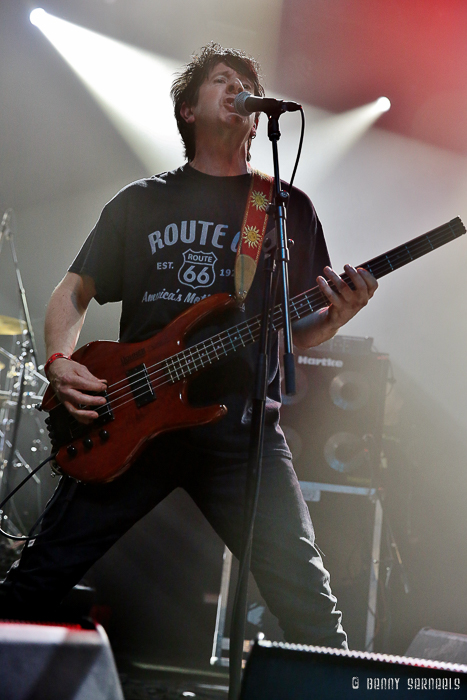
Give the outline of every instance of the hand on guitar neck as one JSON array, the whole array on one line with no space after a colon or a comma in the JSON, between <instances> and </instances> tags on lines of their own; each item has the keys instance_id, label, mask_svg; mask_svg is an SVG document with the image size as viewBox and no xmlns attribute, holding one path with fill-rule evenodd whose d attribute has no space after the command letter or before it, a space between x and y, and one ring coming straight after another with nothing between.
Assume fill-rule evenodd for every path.
<instances>
[{"instance_id":1,"label":"hand on guitar neck","mask_svg":"<svg viewBox=\"0 0 467 700\"><path fill-rule=\"evenodd\" d=\"M349 265L345 265L344 268L349 284L330 267L324 268L324 275L317 278L318 287L329 304L312 315L294 323L294 341L297 346L303 348L314 347L332 338L338 330L356 315L370 300L378 287L378 283L374 276L364 268L356 269Z\"/></svg>"}]
</instances>

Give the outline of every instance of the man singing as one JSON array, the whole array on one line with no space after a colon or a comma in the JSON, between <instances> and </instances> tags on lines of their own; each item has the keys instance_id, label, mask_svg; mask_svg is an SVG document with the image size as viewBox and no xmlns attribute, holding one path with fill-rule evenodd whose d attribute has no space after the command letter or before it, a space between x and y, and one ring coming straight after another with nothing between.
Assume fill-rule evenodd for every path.
<instances>
[{"instance_id":1,"label":"man singing","mask_svg":"<svg viewBox=\"0 0 467 700\"><path fill-rule=\"evenodd\" d=\"M91 298L101 304L121 300L120 342L133 342L150 338L199 300L219 292L234 294L235 259L253 175L249 164L251 142L257 131L258 115L240 116L233 107L235 95L243 91L263 96L257 62L242 52L211 44L195 55L171 86L175 115L188 161L177 169L129 184L108 203L71 267L52 295L46 314L45 335L47 354L46 372L57 398L78 421L88 424L97 418L96 410L106 399L94 394L106 390L106 376L95 377L85 366L71 359ZM126 531L177 487L185 489L232 552L238 556L241 542L256 345L248 345L224 361L216 362L191 382L189 400L198 405L217 403L227 406L227 414L218 422L166 433L150 441L130 469L110 483L85 484L64 476L59 493L42 522L43 534L24 550L19 564L11 569L2 587L2 608L18 616L52 618L61 599ZM347 648L346 636L316 543L313 528L291 461L291 454L279 424L280 386L277 335L272 343L267 392L265 437L261 487L255 525L251 569L262 595L290 642ZM329 339L366 304L376 290L377 282L367 270L345 267L352 289L331 269L320 222L308 197L293 187L288 204L288 232L294 243L290 253L290 285L292 297L318 284L329 305L294 324L294 343L306 349ZM269 220L254 280L245 301L202 332L209 334L252 317L261 310L264 258L274 246L274 224Z\"/></svg>"}]
</instances>

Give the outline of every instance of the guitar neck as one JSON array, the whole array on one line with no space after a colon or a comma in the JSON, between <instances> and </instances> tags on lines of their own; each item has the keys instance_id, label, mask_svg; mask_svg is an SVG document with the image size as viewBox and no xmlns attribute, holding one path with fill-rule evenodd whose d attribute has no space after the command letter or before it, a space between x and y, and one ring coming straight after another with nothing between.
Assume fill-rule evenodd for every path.
<instances>
[{"instance_id":1,"label":"guitar neck","mask_svg":"<svg viewBox=\"0 0 467 700\"><path fill-rule=\"evenodd\" d=\"M367 270L377 279L378 279L440 247L466 233L466 230L460 218L456 217L449 222L434 229L358 266ZM291 301L291 315L293 320L297 320L328 305L330 303L317 286L310 290L295 297ZM348 276L344 274L339 277L351 287L355 287Z\"/></svg>"},{"instance_id":2,"label":"guitar neck","mask_svg":"<svg viewBox=\"0 0 467 700\"><path fill-rule=\"evenodd\" d=\"M258 340L260 335L260 314L250 319L215 335L173 356L166 361L169 374L176 380L183 376L188 376L198 370ZM449 222L434 229L358 266L367 270L378 279L424 255L465 234L466 230L460 218L456 217ZM310 290L296 296L290 300L290 314L293 321L298 320L329 305L329 301L317 286ZM283 326L283 317L282 308L279 303L275 308L273 316L273 329L280 330ZM343 274L340 278L353 288L353 284L347 275Z\"/></svg>"}]
</instances>

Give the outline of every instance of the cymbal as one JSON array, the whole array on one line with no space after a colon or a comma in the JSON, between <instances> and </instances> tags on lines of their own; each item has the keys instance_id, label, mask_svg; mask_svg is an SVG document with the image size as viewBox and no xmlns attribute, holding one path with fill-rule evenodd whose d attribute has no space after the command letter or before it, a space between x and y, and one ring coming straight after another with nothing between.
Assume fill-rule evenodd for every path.
<instances>
[{"instance_id":1,"label":"cymbal","mask_svg":"<svg viewBox=\"0 0 467 700\"><path fill-rule=\"evenodd\" d=\"M26 326L25 322L19 319L3 315L0 315L0 335L20 335L23 331Z\"/></svg>"}]
</instances>

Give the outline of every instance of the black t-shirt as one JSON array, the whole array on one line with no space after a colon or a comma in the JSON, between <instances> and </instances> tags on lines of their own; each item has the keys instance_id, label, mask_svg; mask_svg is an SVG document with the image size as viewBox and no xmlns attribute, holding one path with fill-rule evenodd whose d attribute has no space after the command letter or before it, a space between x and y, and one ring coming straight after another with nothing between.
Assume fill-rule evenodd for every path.
<instances>
[{"instance_id":1,"label":"black t-shirt","mask_svg":"<svg viewBox=\"0 0 467 700\"><path fill-rule=\"evenodd\" d=\"M159 331L183 311L201 299L219 292L234 293L234 268L236 252L251 176L218 177L206 175L186 165L179 169L134 182L123 189L105 206L97 223L71 266L70 271L91 276L96 285L96 299L100 304L121 300L120 342L132 342L146 339ZM225 403L229 413L217 423L188 430L190 440L210 451L248 454L252 387L257 345L250 345L237 352L233 357L212 365L190 383L190 398L195 404ZM288 235L294 242L290 250L289 280L292 297L314 286L318 275L329 261L321 226L309 198L295 187L291 195L287 216ZM274 246L274 224L271 219L268 224L256 275L244 306L231 311L219 322L198 332L189 342L196 342L261 312L264 255ZM269 369L265 453L288 450L278 423L280 400L280 380L277 342L275 338Z\"/></svg>"}]
</instances>

